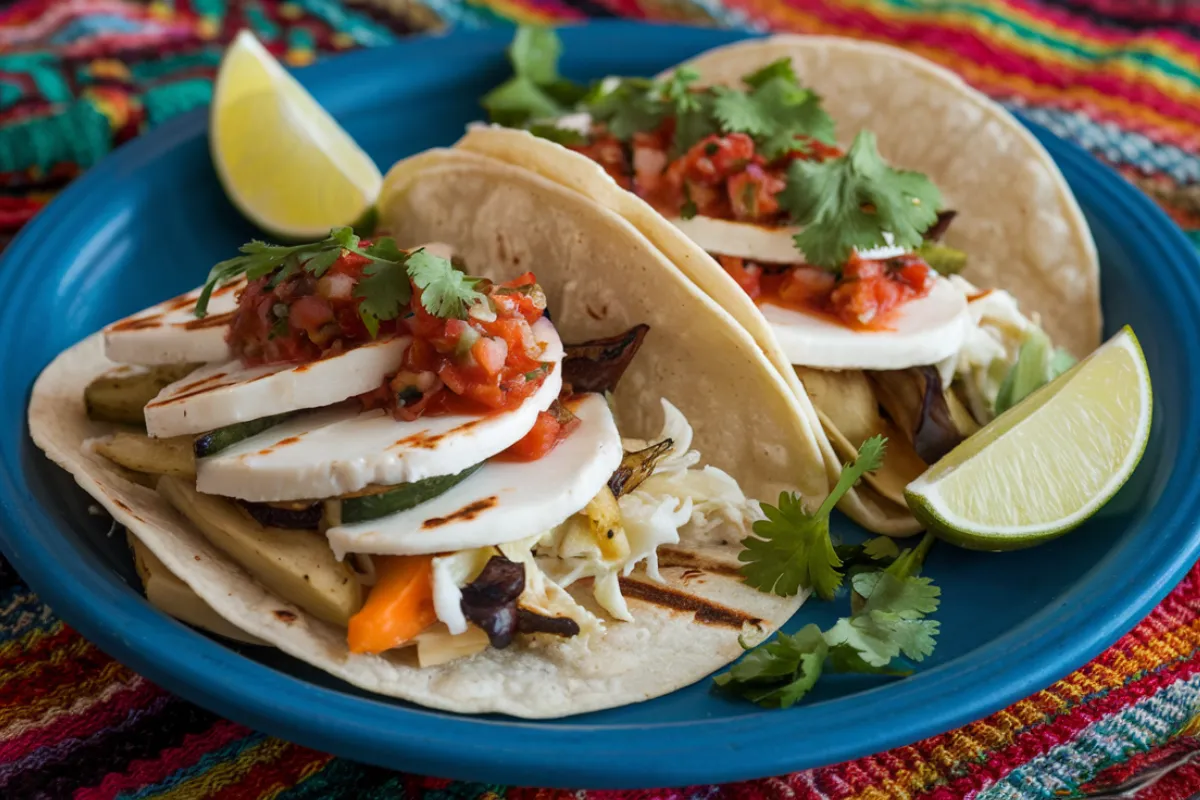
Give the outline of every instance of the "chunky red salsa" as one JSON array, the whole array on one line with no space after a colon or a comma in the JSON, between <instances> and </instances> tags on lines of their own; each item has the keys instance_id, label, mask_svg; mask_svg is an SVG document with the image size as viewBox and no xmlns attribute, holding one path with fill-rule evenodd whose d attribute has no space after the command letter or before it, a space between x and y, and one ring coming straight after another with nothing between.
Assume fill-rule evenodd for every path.
<instances>
[{"instance_id":1,"label":"chunky red salsa","mask_svg":"<svg viewBox=\"0 0 1200 800\"><path fill-rule=\"evenodd\" d=\"M601 128L594 132L589 142L573 148L602 165L621 186L635 192L662 214L673 217L697 215L767 226L782 226L788 221L776 198L785 185L788 166L796 160L821 161L843 155L840 149L814 140L799 141L796 149L769 161L757 152L752 138L742 133L706 137L677 159L669 157L674 125L670 119L654 132L634 134L629 148ZM891 313L908 301L928 295L937 276L919 256L909 255L883 260L863 259L853 254L839 275L805 264L765 264L718 254L717 259L740 287L759 304L769 303L827 316L851 327L865 330L886 328Z\"/></svg>"},{"instance_id":2,"label":"chunky red salsa","mask_svg":"<svg viewBox=\"0 0 1200 800\"><path fill-rule=\"evenodd\" d=\"M375 390L357 398L366 409L385 408L399 420L413 420L421 416L454 413L483 414L515 408L540 387L556 364L540 361L543 349L531 328L544 314L545 297L533 274L527 273L499 286L483 280L475 287L486 299L470 308L465 319L439 317L429 312L422 303L420 289L414 284L408 310L395 319L381 321L377 336L406 335L413 337L400 370ZM319 279L302 269L280 281L276 274L251 281L241 293L228 338L233 349L247 365L309 362L337 354L374 338L360 317L355 288L371 259L345 250ZM536 458L548 451L570 428L552 416L549 422L541 419L518 448L526 458Z\"/></svg>"}]
</instances>

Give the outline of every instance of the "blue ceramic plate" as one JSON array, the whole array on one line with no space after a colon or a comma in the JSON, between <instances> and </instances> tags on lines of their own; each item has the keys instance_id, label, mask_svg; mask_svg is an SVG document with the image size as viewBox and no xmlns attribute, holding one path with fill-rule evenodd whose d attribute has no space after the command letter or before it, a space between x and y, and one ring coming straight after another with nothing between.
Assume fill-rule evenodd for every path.
<instances>
[{"instance_id":1,"label":"blue ceramic plate","mask_svg":"<svg viewBox=\"0 0 1200 800\"><path fill-rule=\"evenodd\" d=\"M708 681L651 702L564 720L532 723L497 717L462 717L371 697L275 651L215 641L157 613L141 598L122 537L107 537L107 522L88 515L89 498L35 449L26 432L25 415L31 384L59 351L115 319L196 285L207 269L255 233L224 198L209 162L203 113L166 124L107 158L54 201L8 248L0 265L0 507L0 546L38 593L67 621L109 653L165 687L235 720L317 748L400 769L491 782L572 787L647 787L753 778L841 761L923 738L977 719L1043 687L1094 657L1153 608L1198 557L1200 496L1194 481L1200 449L1200 262L1181 232L1146 198L1087 154L1035 128L1082 201L1102 255L1104 308L1108 333L1132 323L1144 347L1153 377L1156 403L1152 439L1136 476L1101 515L1073 534L1037 549L995 556L936 547L926 569L944 589L937 654L907 681L832 676L800 708L772 712L711 695ZM382 167L428 147L450 144L479 113L478 97L506 77L507 30L422 40L388 49L355 53L303 71L300 78ZM650 74L737 35L710 30L607 24L564 31L566 74L579 80L611 73ZM831 623L834 612L813 601L791 623ZM856 538L854 526L840 519L841 533Z\"/></svg>"}]
</instances>

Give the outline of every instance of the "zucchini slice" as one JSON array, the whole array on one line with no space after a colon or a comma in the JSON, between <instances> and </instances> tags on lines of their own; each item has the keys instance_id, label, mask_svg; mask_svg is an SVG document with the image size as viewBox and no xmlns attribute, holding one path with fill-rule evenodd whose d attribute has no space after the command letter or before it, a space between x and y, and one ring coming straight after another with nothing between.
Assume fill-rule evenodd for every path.
<instances>
[{"instance_id":1,"label":"zucchini slice","mask_svg":"<svg viewBox=\"0 0 1200 800\"><path fill-rule=\"evenodd\" d=\"M124 367L97 377L85 389L84 396L87 415L92 420L144 426L144 407L160 393L162 389L191 373L200 365L196 364L165 365L140 369Z\"/></svg>"},{"instance_id":2,"label":"zucchini slice","mask_svg":"<svg viewBox=\"0 0 1200 800\"><path fill-rule=\"evenodd\" d=\"M195 457L200 458L213 455L245 439L258 434L285 421L295 415L294 411L232 424L201 435L195 438L193 446Z\"/></svg>"},{"instance_id":3,"label":"zucchini slice","mask_svg":"<svg viewBox=\"0 0 1200 800\"><path fill-rule=\"evenodd\" d=\"M376 491L340 498L340 517L337 524L349 524L371 520L410 509L443 494L476 472L484 465L482 461L457 474L433 477L418 481L386 487L381 487Z\"/></svg>"}]
</instances>

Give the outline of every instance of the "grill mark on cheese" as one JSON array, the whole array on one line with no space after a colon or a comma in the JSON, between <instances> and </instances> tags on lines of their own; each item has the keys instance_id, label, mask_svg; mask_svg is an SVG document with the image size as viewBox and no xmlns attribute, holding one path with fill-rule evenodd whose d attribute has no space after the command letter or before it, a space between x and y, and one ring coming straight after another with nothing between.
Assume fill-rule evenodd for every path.
<instances>
[{"instance_id":1,"label":"grill mark on cheese","mask_svg":"<svg viewBox=\"0 0 1200 800\"><path fill-rule=\"evenodd\" d=\"M659 567L678 567L734 577L740 577L739 566L705 557L695 553L684 550L667 547L661 547L657 550Z\"/></svg>"},{"instance_id":2,"label":"grill mark on cheese","mask_svg":"<svg viewBox=\"0 0 1200 800\"><path fill-rule=\"evenodd\" d=\"M235 314L234 310L219 314L211 314L181 323L176 323L177 326L190 330L194 330L221 327L231 322Z\"/></svg>"},{"instance_id":3,"label":"grill mark on cheese","mask_svg":"<svg viewBox=\"0 0 1200 800\"><path fill-rule=\"evenodd\" d=\"M392 448L413 448L434 450L446 438L469 430L482 422L485 417L481 417L469 421L439 434L430 435L428 431L420 431L393 443Z\"/></svg>"},{"instance_id":4,"label":"grill mark on cheese","mask_svg":"<svg viewBox=\"0 0 1200 800\"><path fill-rule=\"evenodd\" d=\"M206 385L189 392L173 395L162 400L153 401L147 404L146 408L159 407L194 397L222 388L236 384L236 382L217 382L210 385Z\"/></svg>"},{"instance_id":5,"label":"grill mark on cheese","mask_svg":"<svg viewBox=\"0 0 1200 800\"><path fill-rule=\"evenodd\" d=\"M619 583L622 593L628 598L633 598L665 608L686 613L693 613L695 621L707 625L740 629L747 624L760 626L764 621L747 613L692 595L673 589L621 577Z\"/></svg>"},{"instance_id":6,"label":"grill mark on cheese","mask_svg":"<svg viewBox=\"0 0 1200 800\"><path fill-rule=\"evenodd\" d=\"M257 455L264 456L272 453L279 448L294 444L302 441L301 437L295 436L288 437L268 447L257 452Z\"/></svg>"},{"instance_id":7,"label":"grill mark on cheese","mask_svg":"<svg viewBox=\"0 0 1200 800\"><path fill-rule=\"evenodd\" d=\"M454 512L444 517L434 517L422 522L422 529L432 529L456 522L473 520L481 513L495 506L499 497L492 496L473 502Z\"/></svg>"},{"instance_id":8,"label":"grill mark on cheese","mask_svg":"<svg viewBox=\"0 0 1200 800\"><path fill-rule=\"evenodd\" d=\"M150 315L125 319L113 324L108 330L115 332L120 331L125 331L142 330L156 327L160 327L164 313L157 313Z\"/></svg>"},{"instance_id":9,"label":"grill mark on cheese","mask_svg":"<svg viewBox=\"0 0 1200 800\"><path fill-rule=\"evenodd\" d=\"M227 373L221 372L200 380L179 387L178 392L188 392L206 384L219 380L225 377Z\"/></svg>"}]
</instances>

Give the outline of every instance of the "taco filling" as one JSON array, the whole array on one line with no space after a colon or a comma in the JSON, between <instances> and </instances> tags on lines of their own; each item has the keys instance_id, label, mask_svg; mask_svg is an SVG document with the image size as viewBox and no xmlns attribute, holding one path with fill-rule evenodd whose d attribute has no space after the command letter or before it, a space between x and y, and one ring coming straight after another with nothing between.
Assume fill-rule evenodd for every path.
<instances>
[{"instance_id":1,"label":"taco filling","mask_svg":"<svg viewBox=\"0 0 1200 800\"><path fill-rule=\"evenodd\" d=\"M321 242L285 247L252 243L212 270L206 286L109 326L103 333L107 356L131 364L94 380L84 393L94 420L145 425L145 433L123 430L92 442L95 452L130 471L253 578L312 616L343 629L349 653L379 653L413 645L422 668L534 637L572 638L603 630L605 620L633 620L621 581L640 564L658 581L657 549L679 541L679 527L719 519L749 523L759 513L730 476L712 467L698 469L691 428L681 413L663 397L663 433L650 441L621 437L605 394L614 391L650 331L644 323L601 339L563 344L548 313L547 298L532 271L501 283L466 275L441 244L401 251L389 237L367 242L343 228ZM565 590L572 583L591 580L595 606L587 609ZM156 577L159 594L181 597L168 578Z\"/></svg>"},{"instance_id":2,"label":"taco filling","mask_svg":"<svg viewBox=\"0 0 1200 800\"><path fill-rule=\"evenodd\" d=\"M1064 370L1073 360L1053 348L1037 323L1021 314L1012 295L996 289L978 289L958 276L971 255L941 243L956 216L928 176L892 167L879 153L873 133L863 129L845 148L836 142L834 120L822 109L822 98L799 81L787 57L744 75L737 86L701 87L699 74L686 66L661 79L610 78L578 93L579 103L556 116L509 102L501 88L483 99L495 122L524 128L592 159L621 187L635 194L712 256L739 289L755 302L813 401L836 451L845 460L869 437L882 434L892 442L884 469L866 479L882 496L904 508L903 487L993 417Z\"/></svg>"}]
</instances>

